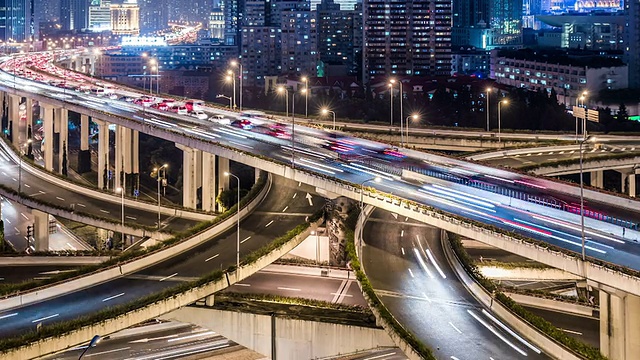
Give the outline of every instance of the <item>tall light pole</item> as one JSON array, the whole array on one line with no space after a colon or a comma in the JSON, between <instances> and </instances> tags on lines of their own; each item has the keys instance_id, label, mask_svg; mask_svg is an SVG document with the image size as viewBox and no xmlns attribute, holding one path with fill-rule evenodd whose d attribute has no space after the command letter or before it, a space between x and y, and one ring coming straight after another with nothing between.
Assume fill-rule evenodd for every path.
<instances>
[{"instance_id":1,"label":"tall light pole","mask_svg":"<svg viewBox=\"0 0 640 360\"><path fill-rule=\"evenodd\" d=\"M240 82L239 103L239 110L242 111L243 107L243 76L244 78L243 70L243 66L241 62L240 61L232 60L231 65L235 67L239 67L240 75Z\"/></svg>"},{"instance_id":2,"label":"tall light pole","mask_svg":"<svg viewBox=\"0 0 640 360\"><path fill-rule=\"evenodd\" d=\"M506 100L501 100L498 104L498 141L501 142L501 105L504 104L508 104L508 100L504 99Z\"/></svg>"},{"instance_id":3,"label":"tall light pole","mask_svg":"<svg viewBox=\"0 0 640 360\"><path fill-rule=\"evenodd\" d=\"M233 109L232 102L232 97L227 96L220 94L219 94L215 97L218 98L224 98L229 100L229 107L231 111Z\"/></svg>"},{"instance_id":4,"label":"tall light pole","mask_svg":"<svg viewBox=\"0 0 640 360\"><path fill-rule=\"evenodd\" d=\"M99 343L101 339L100 335L95 335L92 339L89 344L80 355L78 359L79 360L83 359L82 358L88 350L95 346Z\"/></svg>"},{"instance_id":5,"label":"tall light pole","mask_svg":"<svg viewBox=\"0 0 640 360\"><path fill-rule=\"evenodd\" d=\"M389 89L390 93L390 132L392 131L393 123L393 86L392 84L388 84Z\"/></svg>"},{"instance_id":6,"label":"tall light pole","mask_svg":"<svg viewBox=\"0 0 640 360\"><path fill-rule=\"evenodd\" d=\"M333 131L337 130L336 129L336 116L335 112L327 109L328 108L325 108L321 109L322 114L325 115L329 113L331 113L333 117Z\"/></svg>"},{"instance_id":7,"label":"tall light pole","mask_svg":"<svg viewBox=\"0 0 640 360\"><path fill-rule=\"evenodd\" d=\"M240 260L240 181L239 177L235 175L228 172L224 172L225 177L226 176L230 176L234 177L237 181L237 205L236 203L237 209L237 239L236 266L237 270L239 268Z\"/></svg>"},{"instance_id":8,"label":"tall light pole","mask_svg":"<svg viewBox=\"0 0 640 360\"><path fill-rule=\"evenodd\" d=\"M231 81L233 86L233 109L235 110L236 106L237 108L236 97L236 82L234 74L232 70L228 70L226 79L227 81Z\"/></svg>"},{"instance_id":9,"label":"tall light pole","mask_svg":"<svg viewBox=\"0 0 640 360\"><path fill-rule=\"evenodd\" d=\"M582 259L584 262L586 257L585 250L585 238L584 215L584 211L583 180L583 144L591 140L591 138L587 138L580 141L579 151L580 167L580 205L581 227L581 233L582 255Z\"/></svg>"},{"instance_id":10,"label":"tall light pole","mask_svg":"<svg viewBox=\"0 0 640 360\"><path fill-rule=\"evenodd\" d=\"M166 176L166 169L164 173L165 176L163 177L160 176L161 171L167 168L169 164L165 164L158 168L154 168L154 171L156 171L157 179L157 189L158 211L158 224L157 226L159 230L161 226L161 196L160 192L161 186L161 182Z\"/></svg>"},{"instance_id":11,"label":"tall light pole","mask_svg":"<svg viewBox=\"0 0 640 360\"><path fill-rule=\"evenodd\" d=\"M399 85L400 97L400 141L401 147L404 142L403 121L403 86L402 81L398 81ZM390 79L390 83L389 85L391 93L391 116L393 122L393 87L396 82L396 80L394 79Z\"/></svg>"},{"instance_id":12,"label":"tall light pole","mask_svg":"<svg viewBox=\"0 0 640 360\"><path fill-rule=\"evenodd\" d=\"M292 132L291 136L292 156L292 168L295 169L295 96L296 92L292 92ZM288 118L288 99L289 91L283 86L279 86L277 89L278 92L285 94L286 102L287 114ZM303 89L298 91L306 95L307 89Z\"/></svg>"},{"instance_id":13,"label":"tall light pole","mask_svg":"<svg viewBox=\"0 0 640 360\"><path fill-rule=\"evenodd\" d=\"M377 183L381 182L382 179L380 177L376 177L374 178L370 178L365 180L360 183L360 207L361 213L364 209L363 204L364 184L368 182L373 181ZM360 226L359 247L359 251L361 258L362 256L362 246L363 238L362 240L363 232L363 226Z\"/></svg>"},{"instance_id":14,"label":"tall light pole","mask_svg":"<svg viewBox=\"0 0 640 360\"><path fill-rule=\"evenodd\" d=\"M586 114L587 110L585 105L585 101L588 93L587 91L583 91L581 96L580 99L582 103L582 107L586 108L585 109L585 115L583 119L583 139L586 139L587 135L587 131L586 126L587 125L586 121Z\"/></svg>"},{"instance_id":15,"label":"tall light pole","mask_svg":"<svg viewBox=\"0 0 640 360\"><path fill-rule=\"evenodd\" d=\"M125 219L124 194L125 192L124 187L124 183L123 186L116 189L116 193L120 193L121 195L121 227L122 225L121 234L121 240L122 244L121 246L123 252L125 248L125 232L124 234Z\"/></svg>"},{"instance_id":16,"label":"tall light pole","mask_svg":"<svg viewBox=\"0 0 640 360\"><path fill-rule=\"evenodd\" d=\"M151 64L150 71L150 85L149 92L151 96L153 94L152 90L153 78L153 71L156 67L156 59L150 59L149 62L150 66Z\"/></svg>"},{"instance_id":17,"label":"tall light pole","mask_svg":"<svg viewBox=\"0 0 640 360\"><path fill-rule=\"evenodd\" d=\"M305 84L305 92L304 90L305 96L305 119L308 119L308 97L309 93L308 88L308 79L306 76L301 79Z\"/></svg>"},{"instance_id":18,"label":"tall light pole","mask_svg":"<svg viewBox=\"0 0 640 360\"><path fill-rule=\"evenodd\" d=\"M419 120L419 116L418 114L414 114L407 117L405 122L406 124L406 140L407 148L409 145L409 129L410 119L414 121L415 121Z\"/></svg>"},{"instance_id":19,"label":"tall light pole","mask_svg":"<svg viewBox=\"0 0 640 360\"><path fill-rule=\"evenodd\" d=\"M490 130L490 115L489 111L490 101L490 93L492 89L493 88L488 87L486 90L486 95L487 95L485 108L486 112L486 129L488 133Z\"/></svg>"},{"instance_id":20,"label":"tall light pole","mask_svg":"<svg viewBox=\"0 0 640 360\"><path fill-rule=\"evenodd\" d=\"M276 90L280 93L284 93L285 95L285 102L286 114L286 118L288 118L289 117L288 98L289 93L287 89L283 86L279 86Z\"/></svg>"}]
</instances>

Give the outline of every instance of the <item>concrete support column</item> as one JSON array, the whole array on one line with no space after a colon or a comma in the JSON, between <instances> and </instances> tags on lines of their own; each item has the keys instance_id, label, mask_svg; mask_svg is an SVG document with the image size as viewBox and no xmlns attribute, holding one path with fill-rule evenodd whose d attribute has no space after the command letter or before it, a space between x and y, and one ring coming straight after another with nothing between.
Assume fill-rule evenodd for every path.
<instances>
[{"instance_id":1,"label":"concrete support column","mask_svg":"<svg viewBox=\"0 0 640 360\"><path fill-rule=\"evenodd\" d=\"M603 187L603 171L592 171L590 174L590 185L597 188L602 189Z\"/></svg>"},{"instance_id":2,"label":"concrete support column","mask_svg":"<svg viewBox=\"0 0 640 360\"><path fill-rule=\"evenodd\" d=\"M225 176L224 173L229 171L229 159L217 156L217 163L218 167L217 176L217 187L215 197L216 199L222 191L229 189L230 185L230 176ZM222 209L216 205L218 211L222 210Z\"/></svg>"},{"instance_id":3,"label":"concrete support column","mask_svg":"<svg viewBox=\"0 0 640 360\"><path fill-rule=\"evenodd\" d=\"M44 138L44 155L45 169L48 171L53 171L53 139L54 121L53 116L54 108L41 102L40 107L43 114Z\"/></svg>"},{"instance_id":4,"label":"concrete support column","mask_svg":"<svg viewBox=\"0 0 640 360\"><path fill-rule=\"evenodd\" d=\"M25 107L26 105L26 120L24 132L25 136L25 140L28 139L28 130L30 126L32 130L32 136L33 134L33 100L30 98L26 98Z\"/></svg>"},{"instance_id":5,"label":"concrete support column","mask_svg":"<svg viewBox=\"0 0 640 360\"><path fill-rule=\"evenodd\" d=\"M213 294L206 297L205 298L205 305L211 307L213 307L215 303L214 297L215 295Z\"/></svg>"},{"instance_id":6,"label":"concrete support column","mask_svg":"<svg viewBox=\"0 0 640 360\"><path fill-rule=\"evenodd\" d=\"M49 233L48 229L49 223L49 214L33 209L32 214L34 217L34 233L35 245L36 251L49 251Z\"/></svg>"},{"instance_id":7,"label":"concrete support column","mask_svg":"<svg viewBox=\"0 0 640 360\"><path fill-rule=\"evenodd\" d=\"M59 108L58 111L60 117L59 122L60 125L59 130L59 152L58 150L59 158L59 173L66 176L69 162L68 159L68 110L65 108Z\"/></svg>"},{"instance_id":8,"label":"concrete support column","mask_svg":"<svg viewBox=\"0 0 640 360\"><path fill-rule=\"evenodd\" d=\"M78 154L78 174L86 173L91 171L91 153L89 147L89 116L81 113L80 140L80 150Z\"/></svg>"},{"instance_id":9,"label":"concrete support column","mask_svg":"<svg viewBox=\"0 0 640 360\"><path fill-rule=\"evenodd\" d=\"M106 122L97 120L93 120L98 126L98 167L97 171L98 177L98 189L108 189L109 187L108 170L109 172L109 131L108 126L110 125Z\"/></svg>"},{"instance_id":10,"label":"concrete support column","mask_svg":"<svg viewBox=\"0 0 640 360\"><path fill-rule=\"evenodd\" d=\"M255 175L254 182L256 182L256 184L259 180L260 174L261 174L261 170L257 168L253 169L255 170Z\"/></svg>"},{"instance_id":11,"label":"concrete support column","mask_svg":"<svg viewBox=\"0 0 640 360\"><path fill-rule=\"evenodd\" d=\"M115 154L114 185L114 190L121 187L123 183L126 171L125 164L129 162L125 160L125 144L126 142L124 138L126 133L125 128L119 125L116 125L115 136Z\"/></svg>"},{"instance_id":12,"label":"concrete support column","mask_svg":"<svg viewBox=\"0 0 640 360\"><path fill-rule=\"evenodd\" d=\"M636 197L636 172L634 171L628 174L628 195L631 197Z\"/></svg>"},{"instance_id":13,"label":"concrete support column","mask_svg":"<svg viewBox=\"0 0 640 360\"><path fill-rule=\"evenodd\" d=\"M19 147L20 142L19 129L20 122L19 107L20 97L15 95L9 95L9 101L8 105L9 111L9 118L11 141L14 146Z\"/></svg>"},{"instance_id":14,"label":"concrete support column","mask_svg":"<svg viewBox=\"0 0 640 360\"><path fill-rule=\"evenodd\" d=\"M0 131L1 129L4 134L4 130L7 129L8 125L7 119L5 118L6 106L6 100L7 96L5 92L1 91L0 92L0 116L2 121Z\"/></svg>"},{"instance_id":15,"label":"concrete support column","mask_svg":"<svg viewBox=\"0 0 640 360\"><path fill-rule=\"evenodd\" d=\"M637 321L640 317L640 297L630 294L615 291L608 291L600 290L599 294L600 302L600 349L602 353L610 359L615 360L631 359L636 357L640 352L640 326L638 326Z\"/></svg>"},{"instance_id":16,"label":"concrete support column","mask_svg":"<svg viewBox=\"0 0 640 360\"><path fill-rule=\"evenodd\" d=\"M216 164L216 155L204 152L202 154L202 210L212 212L216 210L216 200L215 196L216 182L215 172Z\"/></svg>"},{"instance_id":17,"label":"concrete support column","mask_svg":"<svg viewBox=\"0 0 640 360\"><path fill-rule=\"evenodd\" d=\"M188 208L195 209L197 204L197 192L196 183L197 163L198 155L197 157L198 150L193 149L182 145L176 144L177 147L183 151L183 166L182 164L183 172L183 206Z\"/></svg>"},{"instance_id":18,"label":"concrete support column","mask_svg":"<svg viewBox=\"0 0 640 360\"><path fill-rule=\"evenodd\" d=\"M133 196L133 190L137 189L139 168L139 158L138 145L139 133L131 129L121 126L116 126L116 133L115 165L116 171L115 188L122 187L122 180L127 187L127 193Z\"/></svg>"}]
</instances>

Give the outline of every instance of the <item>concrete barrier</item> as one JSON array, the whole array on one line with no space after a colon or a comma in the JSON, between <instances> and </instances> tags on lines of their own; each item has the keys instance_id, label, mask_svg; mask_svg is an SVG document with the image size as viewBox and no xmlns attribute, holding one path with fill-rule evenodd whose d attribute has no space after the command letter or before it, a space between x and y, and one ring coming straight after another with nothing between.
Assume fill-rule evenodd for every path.
<instances>
[{"instance_id":1,"label":"concrete barrier","mask_svg":"<svg viewBox=\"0 0 640 360\"><path fill-rule=\"evenodd\" d=\"M639 156L624 158L599 160L596 158L583 160L583 173L586 173L594 171L627 169L631 170L640 163L640 158ZM580 172L579 158L575 162L570 164L557 165L541 163L539 167L531 171L536 175L551 176L558 176L562 175L575 174Z\"/></svg>"},{"instance_id":2,"label":"concrete barrier","mask_svg":"<svg viewBox=\"0 0 640 360\"><path fill-rule=\"evenodd\" d=\"M593 318L599 318L593 314L597 311L597 308L570 302L560 301L540 297L508 292L505 292L505 294L521 305L553 311L566 313Z\"/></svg>"},{"instance_id":3,"label":"concrete barrier","mask_svg":"<svg viewBox=\"0 0 640 360\"><path fill-rule=\"evenodd\" d=\"M27 256L5 257L0 257L0 266L17 266L15 267L24 266L78 266L98 264L109 259L109 256Z\"/></svg>"},{"instance_id":4,"label":"concrete barrier","mask_svg":"<svg viewBox=\"0 0 640 360\"><path fill-rule=\"evenodd\" d=\"M490 261L482 264L478 264L478 269L485 277L493 279L524 280L550 280L554 281L561 280L581 280L582 278L578 276L559 269L551 268L547 268L543 269L539 268L523 267L513 267L507 268L499 266L492 266Z\"/></svg>"},{"instance_id":5,"label":"concrete barrier","mask_svg":"<svg viewBox=\"0 0 640 360\"><path fill-rule=\"evenodd\" d=\"M318 359L348 353L353 353L379 347L388 347L393 346L392 341L382 329L304 320L291 319L275 315L275 324L273 324L271 316L232 311L227 311L190 306L176 310L161 317L163 319L174 319L182 322L194 324L213 330L225 337L239 344L264 355L270 355L272 351L272 337L275 337L277 360Z\"/></svg>"},{"instance_id":6,"label":"concrete barrier","mask_svg":"<svg viewBox=\"0 0 640 360\"><path fill-rule=\"evenodd\" d=\"M118 233L123 233L139 237L151 237L160 240L167 240L173 236L167 233L140 228L132 227L125 224L123 227L121 222L109 221L88 216L83 215L79 213L72 212L68 210L46 205L38 202L28 197L24 198L0 188L0 195L27 207L33 209L39 210L54 216L61 217L73 221L103 229L111 230Z\"/></svg>"},{"instance_id":7,"label":"concrete barrier","mask_svg":"<svg viewBox=\"0 0 640 360\"><path fill-rule=\"evenodd\" d=\"M199 245L213 237L235 226L237 220L235 216L231 216L223 221L185 240L174 245L160 250L138 259L90 274L79 277L24 293L13 296L0 300L0 311L49 299L112 280L122 276L127 275L178 255ZM271 184L271 176L269 176L267 183L256 197L240 211L241 218L246 217L260 204L270 190Z\"/></svg>"},{"instance_id":8,"label":"concrete barrier","mask_svg":"<svg viewBox=\"0 0 640 360\"><path fill-rule=\"evenodd\" d=\"M169 298L158 301L143 308L134 310L113 318L77 329L61 336L43 339L22 347L14 349L3 354L3 359L30 359L53 353L88 341L96 334L107 335L157 317L188 305L226 288L247 278L278 259L303 241L322 220L322 219L311 225L304 231L285 244L258 259L255 263L243 265L235 271L227 274L220 279L189 290Z\"/></svg>"},{"instance_id":9,"label":"concrete barrier","mask_svg":"<svg viewBox=\"0 0 640 360\"><path fill-rule=\"evenodd\" d=\"M465 157L466 159L474 161L481 161L504 157L509 156L520 155L537 152L540 153L540 152L544 153L560 151L579 151L579 145L570 145L566 146L554 146L540 147L524 148L505 150L490 152L479 154L473 154Z\"/></svg>"},{"instance_id":10,"label":"concrete barrier","mask_svg":"<svg viewBox=\"0 0 640 360\"><path fill-rule=\"evenodd\" d=\"M459 279L468 290L475 297L485 306L517 332L529 340L542 349L545 353L554 358L561 360L578 360L582 358L573 353L570 349L550 338L513 313L499 302L493 300L492 295L475 282L467 273L451 248L449 242L443 237L441 240L447 260Z\"/></svg>"},{"instance_id":11,"label":"concrete barrier","mask_svg":"<svg viewBox=\"0 0 640 360\"><path fill-rule=\"evenodd\" d=\"M23 170L48 182L69 190L75 192L94 198L113 203L121 204L122 200L120 196L113 195L113 194L101 191L64 180L56 176L41 168L34 166L27 161L22 161L22 166ZM160 208L161 213L165 215L201 221L212 219L212 214L202 212L190 211L184 208L173 208L162 206ZM125 197L125 206L141 210L149 210L150 206L158 206L152 204L130 199ZM12 148L2 139L0 145L11 158L13 162L20 163L19 157L14 153Z\"/></svg>"}]
</instances>

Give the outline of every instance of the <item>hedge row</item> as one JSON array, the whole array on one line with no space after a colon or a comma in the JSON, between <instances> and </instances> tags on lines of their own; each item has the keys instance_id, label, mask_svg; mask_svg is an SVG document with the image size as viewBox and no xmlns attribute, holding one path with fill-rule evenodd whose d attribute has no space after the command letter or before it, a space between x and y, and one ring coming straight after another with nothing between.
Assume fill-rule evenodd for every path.
<instances>
[{"instance_id":1,"label":"hedge row","mask_svg":"<svg viewBox=\"0 0 640 360\"><path fill-rule=\"evenodd\" d=\"M212 220L199 223L189 229L146 249L140 249L124 252L100 264L83 266L73 271L61 273L48 279L23 281L22 283L6 284L0 284L0 295L7 297L25 291L88 274L100 270L139 258L173 245L184 240L217 224L236 214L238 203ZM255 198L266 184L267 176L263 172L259 179L245 197L241 201L239 207L243 207Z\"/></svg>"},{"instance_id":2,"label":"hedge row","mask_svg":"<svg viewBox=\"0 0 640 360\"><path fill-rule=\"evenodd\" d=\"M28 345L38 340L50 337L59 337L83 327L98 323L150 305L185 292L220 280L226 273L230 273L236 270L235 265L229 267L224 271L219 270L207 274L193 281L183 283L125 304L107 308L96 313L71 320L43 326L37 333L33 331L14 338L0 339L0 352L5 352L11 349ZM256 261L259 257L256 255L269 253L266 249L275 250L294 238L301 232L293 230L302 228L307 229L310 225L309 221L290 231L242 259L242 264L249 264Z\"/></svg>"},{"instance_id":3,"label":"hedge row","mask_svg":"<svg viewBox=\"0 0 640 360\"><path fill-rule=\"evenodd\" d=\"M363 291L367 296L369 300L368 302L370 307L374 307L379 313L382 318L392 327L393 331L412 347L412 349L424 359L433 360L437 360L430 348L426 345L414 334L402 326L392 315L376 295L373 288L361 267L356 251L354 238L355 223L360 211L354 208L345 222L346 251L350 262L350 266L354 271Z\"/></svg>"},{"instance_id":4,"label":"hedge row","mask_svg":"<svg viewBox=\"0 0 640 360\"><path fill-rule=\"evenodd\" d=\"M473 261L464 248L458 235L450 233L448 233L451 246L454 251L460 260L467 273L487 291L493 294L493 297L511 311L531 325L549 337L587 359L600 360L608 359L600 353L599 349L584 343L574 338L569 336L563 331L559 329L546 320L528 311L523 307L519 305L512 299L497 289L497 287L493 281L483 276L477 268Z\"/></svg>"},{"instance_id":5,"label":"hedge row","mask_svg":"<svg viewBox=\"0 0 640 360\"><path fill-rule=\"evenodd\" d=\"M361 313L367 315L371 315L371 312L369 308L358 305L351 305L339 303L333 303L326 301L297 297L288 297L279 295L250 293L245 293L225 292L219 295L216 295L216 302L220 296L224 299L235 300L243 300L265 302L270 302L284 304L299 305L321 309L329 309L350 312Z\"/></svg>"}]
</instances>

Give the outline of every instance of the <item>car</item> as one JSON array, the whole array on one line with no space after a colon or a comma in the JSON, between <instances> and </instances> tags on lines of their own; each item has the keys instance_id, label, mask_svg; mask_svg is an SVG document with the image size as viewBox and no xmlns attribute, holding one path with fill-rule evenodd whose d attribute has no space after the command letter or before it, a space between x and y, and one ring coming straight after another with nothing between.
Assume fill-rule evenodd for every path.
<instances>
[{"instance_id":1,"label":"car","mask_svg":"<svg viewBox=\"0 0 640 360\"><path fill-rule=\"evenodd\" d=\"M118 95L114 93L111 93L109 96L110 99L112 100L116 100L118 99Z\"/></svg>"},{"instance_id":2,"label":"car","mask_svg":"<svg viewBox=\"0 0 640 360\"><path fill-rule=\"evenodd\" d=\"M174 106L169 109L169 110L178 114L179 115L187 115L188 113L186 107L182 106Z\"/></svg>"},{"instance_id":3,"label":"car","mask_svg":"<svg viewBox=\"0 0 640 360\"><path fill-rule=\"evenodd\" d=\"M239 119L230 123L231 126L238 127L245 130L249 130L253 128L253 124L248 120L244 119Z\"/></svg>"},{"instance_id":4,"label":"car","mask_svg":"<svg viewBox=\"0 0 640 360\"><path fill-rule=\"evenodd\" d=\"M192 111L188 114L199 119L204 120L208 119L208 115L202 111L198 110L194 110L196 111Z\"/></svg>"},{"instance_id":5,"label":"car","mask_svg":"<svg viewBox=\"0 0 640 360\"><path fill-rule=\"evenodd\" d=\"M224 117L224 116L219 114L215 114L210 117L210 121L211 120L219 124L225 125L229 125L231 124L231 120L228 118Z\"/></svg>"},{"instance_id":6,"label":"car","mask_svg":"<svg viewBox=\"0 0 640 360\"><path fill-rule=\"evenodd\" d=\"M203 108L203 102L199 101L190 100L185 103L185 106L189 112L198 111L202 110Z\"/></svg>"}]
</instances>

